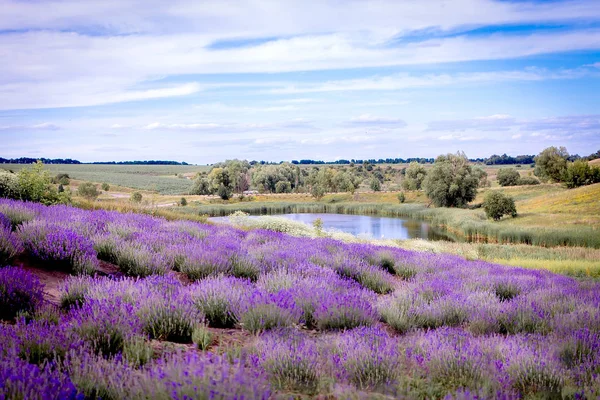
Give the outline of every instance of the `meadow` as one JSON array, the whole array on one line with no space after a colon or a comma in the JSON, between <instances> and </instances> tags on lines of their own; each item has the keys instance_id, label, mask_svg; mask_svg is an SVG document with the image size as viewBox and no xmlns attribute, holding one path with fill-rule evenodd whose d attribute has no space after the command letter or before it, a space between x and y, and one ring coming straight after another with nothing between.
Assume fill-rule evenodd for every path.
<instances>
[{"instance_id":1,"label":"meadow","mask_svg":"<svg viewBox=\"0 0 600 400\"><path fill-rule=\"evenodd\" d=\"M329 238L297 237L261 229L246 230L187 221L172 221L147 215L100 210L89 211L62 205L51 206L0 199L0 260L6 267L0 269L0 359L0 397L36 399L92 398L113 399L173 398L250 399L286 398L456 398L597 398L600 394L600 283L539 271L468 260L454 255L426 253L360 243L345 243Z\"/></svg>"},{"instance_id":2,"label":"meadow","mask_svg":"<svg viewBox=\"0 0 600 400\"><path fill-rule=\"evenodd\" d=\"M190 179L198 172L205 171L211 168L206 166L178 165L113 165L91 164L49 164L44 166L52 175L67 174L72 178L81 181L87 181L99 184L105 182L113 186L156 192L163 195L188 193L191 185ZM16 172L29 166L25 164L2 164L0 168L11 170Z\"/></svg>"}]
</instances>

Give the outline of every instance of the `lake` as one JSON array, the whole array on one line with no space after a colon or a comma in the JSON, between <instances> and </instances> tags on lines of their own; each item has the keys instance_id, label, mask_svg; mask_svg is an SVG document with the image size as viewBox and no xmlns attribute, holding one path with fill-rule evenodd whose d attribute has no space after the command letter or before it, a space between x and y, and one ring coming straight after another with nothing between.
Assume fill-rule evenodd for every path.
<instances>
[{"instance_id":1,"label":"lake","mask_svg":"<svg viewBox=\"0 0 600 400\"><path fill-rule=\"evenodd\" d=\"M369 236L376 239L405 239L418 238L428 240L451 240L442 230L435 228L423 221L412 219L407 219L387 217L340 214L318 213L295 213L291 214L286 214L272 215L282 217L301 222L311 224L318 218L322 220L324 229L333 229L359 236ZM210 220L220 221L227 220L227 217L217 217Z\"/></svg>"}]
</instances>

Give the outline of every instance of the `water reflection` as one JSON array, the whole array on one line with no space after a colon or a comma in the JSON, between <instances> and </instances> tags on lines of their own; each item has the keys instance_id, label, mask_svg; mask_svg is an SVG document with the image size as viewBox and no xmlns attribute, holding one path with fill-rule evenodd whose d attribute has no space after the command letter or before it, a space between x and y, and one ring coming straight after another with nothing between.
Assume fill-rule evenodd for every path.
<instances>
[{"instance_id":1,"label":"water reflection","mask_svg":"<svg viewBox=\"0 0 600 400\"><path fill-rule=\"evenodd\" d=\"M334 229L360 236L367 236L378 239L402 239L419 238L429 240L452 240L440 230L434 228L427 223L419 220L372 216L340 214L299 213L278 215L292 220L312 224L318 217L322 220L324 229ZM216 220L222 219L220 218L213 218Z\"/></svg>"}]
</instances>

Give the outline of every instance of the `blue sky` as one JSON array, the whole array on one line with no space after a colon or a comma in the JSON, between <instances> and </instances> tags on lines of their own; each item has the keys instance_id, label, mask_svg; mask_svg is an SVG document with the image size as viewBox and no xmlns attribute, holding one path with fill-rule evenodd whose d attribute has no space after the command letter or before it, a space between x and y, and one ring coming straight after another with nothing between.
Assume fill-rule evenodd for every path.
<instances>
[{"instance_id":1,"label":"blue sky","mask_svg":"<svg viewBox=\"0 0 600 400\"><path fill-rule=\"evenodd\" d=\"M155 1L151 0L27 1L0 0L0 139L0 157L56 157L95 161L143 159L170 159L202 164L233 158L268 160L411 157L433 157L441 153L463 150L471 157L485 157L494 153L535 154L550 145L564 145L571 153L588 154L600 149L600 1L594 0L546 1L443 0L335 0Z\"/></svg>"}]
</instances>

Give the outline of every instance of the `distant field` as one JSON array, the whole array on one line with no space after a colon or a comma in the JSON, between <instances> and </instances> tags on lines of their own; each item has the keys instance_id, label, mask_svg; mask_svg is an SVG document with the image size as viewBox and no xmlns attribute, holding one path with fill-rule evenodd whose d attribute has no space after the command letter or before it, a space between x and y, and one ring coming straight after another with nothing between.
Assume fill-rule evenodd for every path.
<instances>
[{"instance_id":1,"label":"distant field","mask_svg":"<svg viewBox=\"0 0 600 400\"><path fill-rule=\"evenodd\" d=\"M211 167L206 166L148 165L95 165L85 164L81 165L73 164L49 164L44 167L53 174L66 173L74 179L99 183L106 182L113 185L149 191L155 191L162 194L185 194L189 189L192 182L185 177L192 177L196 172L207 171ZM1 164L0 168L16 171L28 166L24 164ZM177 176L183 174L183 178Z\"/></svg>"}]
</instances>

